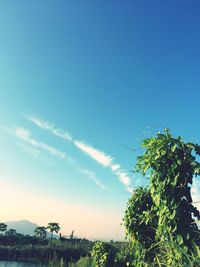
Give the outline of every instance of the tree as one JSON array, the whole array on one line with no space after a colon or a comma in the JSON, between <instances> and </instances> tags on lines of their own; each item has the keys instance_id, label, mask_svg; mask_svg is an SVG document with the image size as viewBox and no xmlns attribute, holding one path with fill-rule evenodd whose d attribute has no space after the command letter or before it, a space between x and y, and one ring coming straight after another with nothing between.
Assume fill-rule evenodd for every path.
<instances>
[{"instance_id":1,"label":"tree","mask_svg":"<svg viewBox=\"0 0 200 267\"><path fill-rule=\"evenodd\" d=\"M8 235L12 236L17 235L17 231L14 229L8 229L10 230L6 231L6 235Z\"/></svg>"},{"instance_id":2,"label":"tree","mask_svg":"<svg viewBox=\"0 0 200 267\"><path fill-rule=\"evenodd\" d=\"M57 233L60 231L60 227L58 223L54 222L50 222L49 224L48 222L47 230L48 228L51 233L51 240L53 238L53 234L54 232Z\"/></svg>"},{"instance_id":3,"label":"tree","mask_svg":"<svg viewBox=\"0 0 200 267\"><path fill-rule=\"evenodd\" d=\"M45 239L46 237L46 227L42 226L39 226L35 228L34 232L36 236L42 238L40 239Z\"/></svg>"},{"instance_id":4,"label":"tree","mask_svg":"<svg viewBox=\"0 0 200 267\"><path fill-rule=\"evenodd\" d=\"M73 240L74 236L74 230L72 230L72 233L70 235L70 239Z\"/></svg>"},{"instance_id":5,"label":"tree","mask_svg":"<svg viewBox=\"0 0 200 267\"><path fill-rule=\"evenodd\" d=\"M0 223L0 232L2 232L2 235L7 229L7 225L4 223Z\"/></svg>"},{"instance_id":6,"label":"tree","mask_svg":"<svg viewBox=\"0 0 200 267\"><path fill-rule=\"evenodd\" d=\"M185 143L181 137L174 138L170 133L168 129L165 129L164 133L159 133L154 137L143 140L144 155L137 157L136 171L142 173L142 175L150 177L150 185L146 188L140 188L136 189L128 203L127 209L125 213L124 220L127 235L133 243L133 249L135 250L136 260L133 266L144 266L137 263L146 260L153 262L156 258L156 253L166 251L171 251L165 261L169 266L173 263L176 266L184 266L180 261L184 262L184 255L192 253L193 249L200 239L200 234L195 219L200 219L200 215L198 210L192 203L192 199L190 190L190 186L193 182L193 177L200 176L200 163L197 161L200 154L200 146L191 142Z\"/></svg>"}]
</instances>

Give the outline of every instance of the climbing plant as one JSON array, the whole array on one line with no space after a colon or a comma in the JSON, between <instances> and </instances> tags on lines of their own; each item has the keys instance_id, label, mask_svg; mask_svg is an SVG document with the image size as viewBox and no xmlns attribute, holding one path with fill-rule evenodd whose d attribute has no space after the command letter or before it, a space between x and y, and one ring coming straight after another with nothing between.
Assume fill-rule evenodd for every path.
<instances>
[{"instance_id":1,"label":"climbing plant","mask_svg":"<svg viewBox=\"0 0 200 267\"><path fill-rule=\"evenodd\" d=\"M93 260L92 265L94 267L109 267L114 266L114 248L110 245L106 243L99 241L97 241L94 245L91 251L91 255Z\"/></svg>"},{"instance_id":2,"label":"climbing plant","mask_svg":"<svg viewBox=\"0 0 200 267\"><path fill-rule=\"evenodd\" d=\"M181 137L173 137L168 129L165 129L163 133L158 133L155 137L144 139L142 146L144 150L143 155L138 157L135 170L145 176L149 176L149 186L146 188L139 188L134 191L132 196L128 203L124 218L124 222L127 236L135 246L134 249L138 247L140 251L137 257L142 257L142 260L154 261L159 250L163 252L163 246L173 244L175 248L178 246L185 253L191 253L196 243L197 246L200 239L200 232L195 221L200 219L200 215L198 210L193 204L191 193L191 187L194 177L200 175L200 164L197 157L200 156L200 146L191 142L185 143ZM136 264L133 266L141 266Z\"/></svg>"}]
</instances>

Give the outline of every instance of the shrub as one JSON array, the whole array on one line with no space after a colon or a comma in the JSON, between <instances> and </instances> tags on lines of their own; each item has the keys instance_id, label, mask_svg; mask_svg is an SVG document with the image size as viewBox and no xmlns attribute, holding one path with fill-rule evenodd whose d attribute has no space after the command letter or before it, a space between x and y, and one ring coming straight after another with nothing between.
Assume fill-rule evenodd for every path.
<instances>
[{"instance_id":1,"label":"shrub","mask_svg":"<svg viewBox=\"0 0 200 267\"><path fill-rule=\"evenodd\" d=\"M114 266L114 257L115 253L114 248L110 245L106 243L99 241L97 241L94 245L92 249L91 254L93 262L92 262L94 267L103 267Z\"/></svg>"},{"instance_id":2,"label":"shrub","mask_svg":"<svg viewBox=\"0 0 200 267\"><path fill-rule=\"evenodd\" d=\"M159 267L159 262L163 262L169 266L187 266L187 262L191 262L199 261L199 251L197 251L197 245L200 239L200 232L195 222L195 218L200 219L199 211L193 206L189 183L192 184L194 176L200 175L200 164L197 159L200 154L200 146L192 143L184 143L181 137L175 138L170 134L169 130L165 129L164 133L158 133L155 137L146 139L143 141L144 155L137 157L136 171L140 172L144 175L150 176L150 183L149 187L136 189L128 203L124 218L124 224L126 229L126 233L132 245L130 247L130 254L135 254L130 265L137 267L144 266L148 263L154 264L156 262ZM191 255L195 256L195 260L192 260ZM198 265L189 265L193 267ZM181 262L182 265L177 265Z\"/></svg>"}]
</instances>

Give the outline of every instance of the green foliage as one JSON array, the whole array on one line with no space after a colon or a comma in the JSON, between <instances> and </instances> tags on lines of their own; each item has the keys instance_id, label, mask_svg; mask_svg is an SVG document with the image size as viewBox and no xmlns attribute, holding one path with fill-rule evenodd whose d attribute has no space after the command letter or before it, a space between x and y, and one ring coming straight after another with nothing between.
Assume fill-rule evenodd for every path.
<instances>
[{"instance_id":1,"label":"green foliage","mask_svg":"<svg viewBox=\"0 0 200 267\"><path fill-rule=\"evenodd\" d=\"M34 232L36 236L42 239L45 239L46 237L46 227L42 226L39 226L35 228Z\"/></svg>"},{"instance_id":2,"label":"green foliage","mask_svg":"<svg viewBox=\"0 0 200 267\"><path fill-rule=\"evenodd\" d=\"M195 267L200 266L200 251L198 247L196 246L193 247L193 251L189 253L184 250L182 246L178 245L173 240L169 240L171 241L166 242L164 246L162 246L158 244L158 252L156 255L152 264L152 266L161 266L182 267Z\"/></svg>"},{"instance_id":3,"label":"green foliage","mask_svg":"<svg viewBox=\"0 0 200 267\"><path fill-rule=\"evenodd\" d=\"M14 229L10 229L4 233L7 234L5 235L12 236L17 235L17 231Z\"/></svg>"},{"instance_id":4,"label":"green foliage","mask_svg":"<svg viewBox=\"0 0 200 267\"><path fill-rule=\"evenodd\" d=\"M54 232L57 233L60 231L60 227L58 223L54 222L52 222L48 223L48 226L46 228L47 230L48 228L51 233L51 240L53 238L53 234Z\"/></svg>"},{"instance_id":5,"label":"green foliage","mask_svg":"<svg viewBox=\"0 0 200 267\"><path fill-rule=\"evenodd\" d=\"M54 267L59 266L59 267L67 265L70 262L77 262L80 257L84 257L88 254L89 246L89 240L87 244L86 241L77 243L67 242L60 242L60 240L53 240L50 245L47 240L43 240L43 239L31 236L25 236L21 234L16 234L18 235L10 236L4 235L0 235L0 260L17 260L19 261L41 263L46 265L47 264Z\"/></svg>"},{"instance_id":6,"label":"green foliage","mask_svg":"<svg viewBox=\"0 0 200 267\"><path fill-rule=\"evenodd\" d=\"M65 262L63 258L58 258L56 254L48 263L47 266L50 267L67 267L67 263Z\"/></svg>"},{"instance_id":7,"label":"green foliage","mask_svg":"<svg viewBox=\"0 0 200 267\"><path fill-rule=\"evenodd\" d=\"M69 267L92 267L92 261L90 257L86 256L87 257L82 257L75 263L73 263L73 262L69 264Z\"/></svg>"},{"instance_id":8,"label":"green foliage","mask_svg":"<svg viewBox=\"0 0 200 267\"><path fill-rule=\"evenodd\" d=\"M51 233L56 232L57 234L60 230L60 227L58 223L54 222L50 222L49 224L48 222L48 226L46 228L50 230Z\"/></svg>"},{"instance_id":9,"label":"green foliage","mask_svg":"<svg viewBox=\"0 0 200 267\"><path fill-rule=\"evenodd\" d=\"M133 244L130 250L130 254L134 252L134 257L136 262L132 261L131 266L145 266L144 262L153 262L157 261L157 266L165 266L159 262L167 262L168 266L186 266L184 265L177 265L178 261L185 263L187 258L194 253L198 259L198 254L193 247L200 241L200 232L196 224L195 219L200 219L199 211L193 206L189 183L192 184L194 176L200 175L200 164L197 159L200 154L200 146L192 143L184 143L181 137L175 138L170 134L169 130L165 129L164 133L158 133L155 137L146 139L143 141L144 154L137 159L136 170L146 176L150 177L150 183L149 187L136 189L128 203L124 218L124 223L127 235Z\"/></svg>"},{"instance_id":10,"label":"green foliage","mask_svg":"<svg viewBox=\"0 0 200 267\"><path fill-rule=\"evenodd\" d=\"M13 234L8 232L8 233L4 235L0 235L0 245L3 246L23 246L30 245L28 246L37 245L47 245L49 241L41 239L36 237L20 234L19 233Z\"/></svg>"},{"instance_id":11,"label":"green foliage","mask_svg":"<svg viewBox=\"0 0 200 267\"><path fill-rule=\"evenodd\" d=\"M126 230L126 232L129 237L132 241L135 240L139 241L139 242L143 243L146 248L149 248L154 240L155 236L155 228L157 224L157 218L156 214L153 210L153 202L149 189L140 187L136 190L132 196L132 197L128 203L128 207L126 211L125 212L124 223Z\"/></svg>"},{"instance_id":12,"label":"green foliage","mask_svg":"<svg viewBox=\"0 0 200 267\"><path fill-rule=\"evenodd\" d=\"M91 254L93 262L93 265L91 266L98 267L102 267L113 266L114 264L114 251L112 246L106 243L99 241L97 241L94 245L92 249Z\"/></svg>"},{"instance_id":13,"label":"green foliage","mask_svg":"<svg viewBox=\"0 0 200 267\"><path fill-rule=\"evenodd\" d=\"M6 231L7 229L7 225L4 223L0 223L0 232L2 232L2 233Z\"/></svg>"},{"instance_id":14,"label":"green foliage","mask_svg":"<svg viewBox=\"0 0 200 267\"><path fill-rule=\"evenodd\" d=\"M116 262L115 266L118 267L134 266L137 267L143 266L145 255L145 251L141 245L137 242L135 241L133 242L125 243L123 247L121 247L119 251L116 253L115 258L115 262Z\"/></svg>"}]
</instances>

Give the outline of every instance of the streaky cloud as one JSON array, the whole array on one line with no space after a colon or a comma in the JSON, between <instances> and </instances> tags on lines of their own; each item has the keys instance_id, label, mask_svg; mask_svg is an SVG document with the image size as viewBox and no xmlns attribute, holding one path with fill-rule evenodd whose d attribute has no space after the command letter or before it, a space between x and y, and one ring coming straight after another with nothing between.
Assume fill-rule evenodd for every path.
<instances>
[{"instance_id":1,"label":"streaky cloud","mask_svg":"<svg viewBox=\"0 0 200 267\"><path fill-rule=\"evenodd\" d=\"M34 158L39 158L42 152L40 149L36 148L33 147L28 144L25 144L20 142L16 142L16 145L20 148L27 152L28 153Z\"/></svg>"},{"instance_id":2,"label":"streaky cloud","mask_svg":"<svg viewBox=\"0 0 200 267\"><path fill-rule=\"evenodd\" d=\"M63 152L55 148L43 143L40 143L40 147L47 151L51 154L61 159L62 159L66 158L66 154Z\"/></svg>"},{"instance_id":3,"label":"streaky cloud","mask_svg":"<svg viewBox=\"0 0 200 267\"><path fill-rule=\"evenodd\" d=\"M46 151L47 153L52 155L60 159L65 161L69 164L73 166L79 172L85 175L102 190L110 191L112 190L108 188L99 180L94 172L88 169L79 166L74 158L68 156L63 152L55 148L37 140L33 138L31 132L28 130L22 127L18 127L12 128L8 127L4 126L6 127L0 127L3 131L5 131L10 134L13 135L25 143L16 142L16 145L20 148L29 153L33 158L37 158L39 157L43 159L45 158L41 157L42 151Z\"/></svg>"},{"instance_id":4,"label":"streaky cloud","mask_svg":"<svg viewBox=\"0 0 200 267\"><path fill-rule=\"evenodd\" d=\"M111 191L112 190L108 188L99 180L101 179L98 179L96 175L93 171L86 169L80 168L79 171L84 174L86 174L89 179L91 180L98 186L102 189L107 191Z\"/></svg>"},{"instance_id":5,"label":"streaky cloud","mask_svg":"<svg viewBox=\"0 0 200 267\"><path fill-rule=\"evenodd\" d=\"M115 173L118 177L121 182L126 186L130 186L131 181L130 180L130 179L128 175L125 171L121 170L117 170Z\"/></svg>"},{"instance_id":6,"label":"streaky cloud","mask_svg":"<svg viewBox=\"0 0 200 267\"><path fill-rule=\"evenodd\" d=\"M37 126L42 129L47 130L54 134L55 135L64 139L68 141L72 141L72 139L71 135L67 132L59 128L55 127L55 125L46 121L44 121L35 117L24 115L24 117Z\"/></svg>"},{"instance_id":7,"label":"streaky cloud","mask_svg":"<svg viewBox=\"0 0 200 267\"><path fill-rule=\"evenodd\" d=\"M77 147L102 165L107 167L111 165L112 159L112 157L101 151L91 146L86 144L86 143L78 141L74 141L75 146Z\"/></svg>"},{"instance_id":8,"label":"streaky cloud","mask_svg":"<svg viewBox=\"0 0 200 267\"><path fill-rule=\"evenodd\" d=\"M114 158L106 153L88 144L84 141L81 141L73 139L69 133L59 128L58 128L53 124L31 116L24 115L24 117L40 128L46 130L50 131L53 134L68 141L73 143L77 148L86 154L91 158L100 164L105 167L108 167L112 172L114 174L118 177L118 179L125 187L127 192L131 192L131 180L127 173L121 168L120 164L113 163L114 159Z\"/></svg>"},{"instance_id":9,"label":"streaky cloud","mask_svg":"<svg viewBox=\"0 0 200 267\"><path fill-rule=\"evenodd\" d=\"M130 190L131 180L127 173L123 170L119 164L117 164L113 163L113 157L100 150L95 148L90 145L86 144L85 142L75 141L74 142L74 143L78 148L102 165L102 166L110 168L112 172L116 175L121 183L125 186L127 191L130 192Z\"/></svg>"},{"instance_id":10,"label":"streaky cloud","mask_svg":"<svg viewBox=\"0 0 200 267\"><path fill-rule=\"evenodd\" d=\"M117 175L117 176L119 180L125 187L129 187L131 183L131 180L127 173L122 169L121 168L119 164L114 164L113 161L113 157L100 150L95 148L90 145L86 144L85 142L75 141L74 142L74 143L78 148L105 167L109 167L114 174ZM129 188L128 191L130 191Z\"/></svg>"},{"instance_id":11,"label":"streaky cloud","mask_svg":"<svg viewBox=\"0 0 200 267\"><path fill-rule=\"evenodd\" d=\"M14 132L16 136L17 137L25 142L26 142L31 145L43 150L47 151L48 153L61 159L65 159L66 158L66 154L63 152L55 148L48 145L33 138L32 137L30 132L26 129L21 127L16 127L18 128L15 128Z\"/></svg>"},{"instance_id":12,"label":"streaky cloud","mask_svg":"<svg viewBox=\"0 0 200 267\"><path fill-rule=\"evenodd\" d=\"M41 151L42 150L44 150L48 152L48 153L61 159L65 159L66 158L66 154L62 152L57 149L46 144L38 141L39 140L34 139L31 137L31 133L26 129L19 127L18 126L15 130L15 133L17 137L29 144L37 148L28 147L27 145L22 144L21 146L34 157L37 157ZM75 160L71 160L70 163L73 164L76 169L81 173L87 175L88 178L93 181L96 185L102 189L108 191L112 191L104 185L97 177L95 173L87 169L80 168L75 162Z\"/></svg>"},{"instance_id":13,"label":"streaky cloud","mask_svg":"<svg viewBox=\"0 0 200 267\"><path fill-rule=\"evenodd\" d=\"M116 171L120 169L120 165L118 164L112 164L111 167L112 171Z\"/></svg>"}]
</instances>

